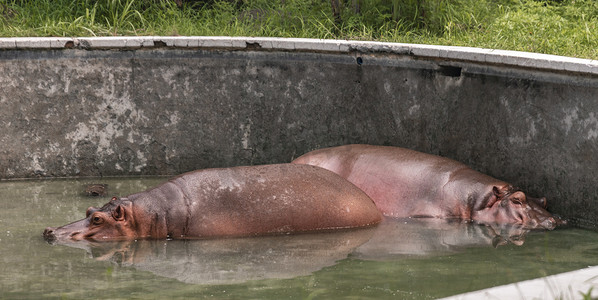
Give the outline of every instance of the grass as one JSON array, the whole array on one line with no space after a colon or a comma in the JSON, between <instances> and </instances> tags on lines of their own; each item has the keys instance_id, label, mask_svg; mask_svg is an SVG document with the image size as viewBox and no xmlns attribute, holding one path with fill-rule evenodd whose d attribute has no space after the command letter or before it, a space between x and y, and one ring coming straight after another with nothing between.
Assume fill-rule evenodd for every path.
<instances>
[{"instance_id":1,"label":"grass","mask_svg":"<svg viewBox=\"0 0 598 300\"><path fill-rule=\"evenodd\" d=\"M346 39L467 46L526 51L594 59L598 59L598 2L594 0L361 0L358 13L353 5L354 1L344 1L340 15L340 22L334 18L329 0L242 0L188 1L179 6L172 0L0 0L0 36L99 36L122 35L171 35L295 37L337 39Z\"/></svg>"}]
</instances>

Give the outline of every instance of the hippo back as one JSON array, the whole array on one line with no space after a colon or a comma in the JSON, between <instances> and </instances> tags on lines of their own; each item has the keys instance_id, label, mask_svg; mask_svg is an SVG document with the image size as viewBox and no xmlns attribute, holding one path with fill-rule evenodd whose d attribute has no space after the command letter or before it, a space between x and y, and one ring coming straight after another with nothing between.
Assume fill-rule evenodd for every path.
<instances>
[{"instance_id":1,"label":"hippo back","mask_svg":"<svg viewBox=\"0 0 598 300\"><path fill-rule=\"evenodd\" d=\"M360 227L374 225L381 221L381 216L372 200L362 191L346 180L330 171L315 166L286 164L199 170L181 175L170 180L162 189L170 189L177 192L185 203L184 207L185 211L179 212L180 218L185 218L187 230L182 234L188 237L239 236L304 232Z\"/></svg>"},{"instance_id":2,"label":"hippo back","mask_svg":"<svg viewBox=\"0 0 598 300\"><path fill-rule=\"evenodd\" d=\"M446 211L440 203L456 200L443 194L443 188L457 170L470 169L465 165L456 161L403 148L365 145L346 145L337 147L321 149L310 152L294 160L294 164L308 164L322 167L332 171L347 179L366 192L375 202L384 215L396 217L428 216L441 217L447 215Z\"/></svg>"}]
</instances>

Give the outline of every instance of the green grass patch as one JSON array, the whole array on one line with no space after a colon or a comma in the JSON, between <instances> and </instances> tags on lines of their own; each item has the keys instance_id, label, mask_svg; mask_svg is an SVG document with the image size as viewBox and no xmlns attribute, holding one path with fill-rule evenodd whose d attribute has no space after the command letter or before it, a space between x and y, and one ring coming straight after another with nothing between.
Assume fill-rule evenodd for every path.
<instances>
[{"instance_id":1,"label":"green grass patch","mask_svg":"<svg viewBox=\"0 0 598 300\"><path fill-rule=\"evenodd\" d=\"M0 36L6 37L21 36L100 36L123 35L174 35L291 37L345 39L466 46L525 51L598 59L598 2L594 0L555 0L551 1L529 0L361 0L358 12L352 1L343 1L339 22L335 20L329 0L241 0L189 1L178 7L173 0L0 0Z\"/></svg>"}]
</instances>

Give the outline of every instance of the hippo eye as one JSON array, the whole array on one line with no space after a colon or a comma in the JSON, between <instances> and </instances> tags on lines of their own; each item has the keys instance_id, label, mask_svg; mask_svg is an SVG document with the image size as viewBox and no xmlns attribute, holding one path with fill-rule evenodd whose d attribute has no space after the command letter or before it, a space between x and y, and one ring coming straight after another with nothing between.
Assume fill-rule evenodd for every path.
<instances>
[{"instance_id":1,"label":"hippo eye","mask_svg":"<svg viewBox=\"0 0 598 300\"><path fill-rule=\"evenodd\" d=\"M103 218L100 217L96 215L92 217L92 224L95 225L99 225L103 223Z\"/></svg>"},{"instance_id":2,"label":"hippo eye","mask_svg":"<svg viewBox=\"0 0 598 300\"><path fill-rule=\"evenodd\" d=\"M513 203L521 205L522 203L523 205L523 201L521 199L517 198L513 198L512 201Z\"/></svg>"}]
</instances>

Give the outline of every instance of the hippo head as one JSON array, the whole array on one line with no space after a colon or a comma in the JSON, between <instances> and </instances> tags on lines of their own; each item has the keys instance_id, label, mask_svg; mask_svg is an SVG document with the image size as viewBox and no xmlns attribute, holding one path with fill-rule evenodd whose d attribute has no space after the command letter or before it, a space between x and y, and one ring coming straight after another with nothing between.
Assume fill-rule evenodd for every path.
<instances>
[{"instance_id":1,"label":"hippo head","mask_svg":"<svg viewBox=\"0 0 598 300\"><path fill-rule=\"evenodd\" d=\"M46 228L43 234L44 238L50 243L59 242L65 242L86 240L91 241L105 241L131 239L137 236L132 211L132 202L114 197L111 201L99 209L91 207L87 209L86 218L57 228L50 227Z\"/></svg>"},{"instance_id":2,"label":"hippo head","mask_svg":"<svg viewBox=\"0 0 598 300\"><path fill-rule=\"evenodd\" d=\"M473 210L472 220L484 223L502 223L519 224L526 228L533 229L539 228L548 229L554 229L557 225L566 224L566 222L546 211L546 198L537 198L527 197L522 191L514 189L511 185L502 187L493 186L492 193L487 199L486 204Z\"/></svg>"}]
</instances>

